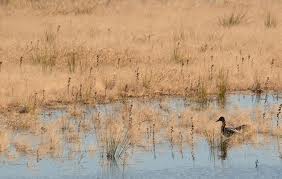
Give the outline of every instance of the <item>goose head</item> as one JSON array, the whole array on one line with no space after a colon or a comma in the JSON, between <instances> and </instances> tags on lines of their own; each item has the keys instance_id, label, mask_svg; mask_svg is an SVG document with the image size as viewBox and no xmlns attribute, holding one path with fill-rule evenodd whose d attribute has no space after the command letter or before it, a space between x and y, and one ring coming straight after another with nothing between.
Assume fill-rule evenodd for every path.
<instances>
[{"instance_id":1,"label":"goose head","mask_svg":"<svg viewBox=\"0 0 282 179\"><path fill-rule=\"evenodd\" d=\"M220 122L225 123L225 119L222 115L216 122L222 121Z\"/></svg>"}]
</instances>

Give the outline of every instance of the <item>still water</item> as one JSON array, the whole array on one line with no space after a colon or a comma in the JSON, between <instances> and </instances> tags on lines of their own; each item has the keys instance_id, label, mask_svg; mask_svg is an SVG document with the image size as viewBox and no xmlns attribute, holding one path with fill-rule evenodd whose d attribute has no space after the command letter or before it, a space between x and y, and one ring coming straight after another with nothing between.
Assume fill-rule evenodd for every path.
<instances>
[{"instance_id":1,"label":"still water","mask_svg":"<svg viewBox=\"0 0 282 179\"><path fill-rule=\"evenodd\" d=\"M223 144L215 148L211 148L210 144L203 137L195 135L195 142L193 146L184 143L181 147L173 145L166 140L161 140L153 145L150 144L150 139L146 139L149 145L141 146L137 145L128 149L126 157L115 160L108 160L103 157L102 152L97 141L97 137L95 131L90 131L79 136L82 141L77 148L75 144L64 141L62 143L62 149L56 154L49 154L40 156L33 152L17 152L12 143L7 151L0 153L0 178L107 178L248 178L282 178L282 137L269 135L267 136L260 134L254 144L246 142L238 146L231 147ZM259 108L263 110L282 104L282 96L277 94L265 94L258 96L246 93L234 93L229 94L224 104L224 110L228 111L236 109L246 109L251 111ZM142 99L132 99L127 101L135 106L144 105L159 111L164 118L169 118L171 113L180 113L188 109L201 111L201 107L193 101L178 97L167 97L164 99L155 99L150 101ZM113 116L121 111L123 103L116 102L111 104L102 104L95 107L84 106L84 117L88 118L99 113L102 117ZM54 122L60 118L68 115L67 110L61 109L59 110L47 110L40 115L39 120L46 124ZM32 140L32 148L40 144L42 137L38 135L31 134L27 132L18 132L15 136L20 135L25 136ZM215 109L222 108L222 105L218 105L217 100L210 100L209 106ZM160 110L161 106L159 101L166 101L167 110Z\"/></svg>"}]
</instances>

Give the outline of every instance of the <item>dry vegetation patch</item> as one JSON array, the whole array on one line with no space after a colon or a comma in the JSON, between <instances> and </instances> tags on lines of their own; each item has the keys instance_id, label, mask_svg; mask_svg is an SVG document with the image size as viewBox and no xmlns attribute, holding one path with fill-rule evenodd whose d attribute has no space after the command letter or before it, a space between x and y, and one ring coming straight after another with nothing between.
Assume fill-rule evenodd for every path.
<instances>
[{"instance_id":1,"label":"dry vegetation patch","mask_svg":"<svg viewBox=\"0 0 282 179\"><path fill-rule=\"evenodd\" d=\"M218 101L224 104L227 92L250 90L255 93L260 94L265 91L281 92L282 86L281 26L278 22L282 16L282 2L265 0L235 1L219 1L169 0L165 1L95 0L64 0L0 0L0 123L9 130L20 131L27 131L37 136L42 136L45 140L35 148L19 141L14 143L19 152L36 154L39 161L44 155L58 156L63 154L63 140L74 147L70 150L79 151L83 141L82 137L95 129L99 144L103 147L104 157L108 159L117 159L122 155L128 155L128 148L137 146L144 147L153 146L165 140L181 149L186 142L193 149L195 142L195 134L208 140L211 146L220 139L220 127L214 120L224 112L208 109L201 113L190 111L173 115L169 120L161 117L160 112L169 113L168 103L160 103L161 112L146 108L141 108L127 104L122 113L115 116L107 116L107 121L97 114L87 121L85 111L80 108L82 104L93 105L118 101L123 102L132 97L142 97L152 99L158 96L173 95L186 97L206 106L213 96L217 97ZM247 115L228 114L231 119L229 125L234 126L247 123L252 127L252 132L245 135L244 139L259 133L281 136L278 115L276 129L270 117L259 112L255 122ZM41 109L68 105L69 116L47 125L38 119ZM8 135L4 130L0 135L0 151L6 151L10 143ZM95 150L90 145L88 150ZM75 118L74 122L68 118Z\"/></svg>"}]
</instances>

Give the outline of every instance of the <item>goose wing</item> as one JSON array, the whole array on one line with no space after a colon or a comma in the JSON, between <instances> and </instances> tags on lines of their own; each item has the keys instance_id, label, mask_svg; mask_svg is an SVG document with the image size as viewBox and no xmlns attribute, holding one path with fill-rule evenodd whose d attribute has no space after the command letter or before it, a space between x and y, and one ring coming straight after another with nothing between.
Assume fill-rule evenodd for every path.
<instances>
[{"instance_id":1,"label":"goose wing","mask_svg":"<svg viewBox=\"0 0 282 179\"><path fill-rule=\"evenodd\" d=\"M234 129L238 131L245 130L247 127L247 125L243 125L239 126L235 128Z\"/></svg>"},{"instance_id":2,"label":"goose wing","mask_svg":"<svg viewBox=\"0 0 282 179\"><path fill-rule=\"evenodd\" d=\"M231 133L242 133L240 131L235 128L226 128L226 132L227 131Z\"/></svg>"}]
</instances>

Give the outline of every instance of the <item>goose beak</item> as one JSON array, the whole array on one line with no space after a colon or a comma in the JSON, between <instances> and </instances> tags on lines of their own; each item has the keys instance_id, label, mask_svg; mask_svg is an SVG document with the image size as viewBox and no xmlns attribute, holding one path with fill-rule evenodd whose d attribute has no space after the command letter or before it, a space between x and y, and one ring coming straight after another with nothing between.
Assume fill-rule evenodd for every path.
<instances>
[{"instance_id":1,"label":"goose beak","mask_svg":"<svg viewBox=\"0 0 282 179\"><path fill-rule=\"evenodd\" d=\"M218 122L222 120L219 119L215 122Z\"/></svg>"}]
</instances>

